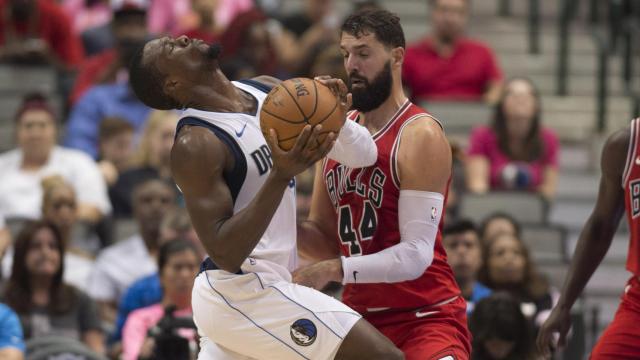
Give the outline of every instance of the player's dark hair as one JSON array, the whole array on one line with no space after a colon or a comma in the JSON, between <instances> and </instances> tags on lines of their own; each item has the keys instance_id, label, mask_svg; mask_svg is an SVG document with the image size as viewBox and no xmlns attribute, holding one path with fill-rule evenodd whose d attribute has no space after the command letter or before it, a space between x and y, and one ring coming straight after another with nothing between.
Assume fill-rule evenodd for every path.
<instances>
[{"instance_id":1,"label":"player's dark hair","mask_svg":"<svg viewBox=\"0 0 640 360\"><path fill-rule=\"evenodd\" d=\"M401 47L405 49L406 45L404 33L398 16L386 10L374 9L367 9L352 14L345 20L341 28L342 32L352 35L358 38L371 33L375 35L376 39L389 48Z\"/></svg>"},{"instance_id":2,"label":"player's dark hair","mask_svg":"<svg viewBox=\"0 0 640 360\"><path fill-rule=\"evenodd\" d=\"M456 235L468 232L472 232L479 236L478 230L475 225L471 220L467 219L462 219L452 222L448 222L445 226L443 230L443 236Z\"/></svg>"},{"instance_id":3,"label":"player's dark hair","mask_svg":"<svg viewBox=\"0 0 640 360\"><path fill-rule=\"evenodd\" d=\"M522 313L519 302L507 293L503 292L497 292L479 301L475 306L474 310L469 319L469 328L473 336L473 355L472 359L491 359L485 347L485 342L494 339L498 339L514 343L514 347L505 359L511 360L520 359L528 360L533 358L533 330L530 323Z\"/></svg>"},{"instance_id":4,"label":"player's dark hair","mask_svg":"<svg viewBox=\"0 0 640 360\"><path fill-rule=\"evenodd\" d=\"M171 256L175 254L180 253L187 250L192 252L197 258L200 256L198 250L193 243L187 240L178 238L180 239L170 240L162 245L159 250L158 257L158 270L160 274L168 262Z\"/></svg>"},{"instance_id":5,"label":"player's dark hair","mask_svg":"<svg viewBox=\"0 0 640 360\"><path fill-rule=\"evenodd\" d=\"M163 91L164 76L155 65L145 61L144 56L144 45L137 50L132 58L129 69L129 82L136 96L146 105L152 108L160 110L169 110L176 109L180 107L178 103Z\"/></svg>"},{"instance_id":6,"label":"player's dark hair","mask_svg":"<svg viewBox=\"0 0 640 360\"><path fill-rule=\"evenodd\" d=\"M501 151L513 160L518 160L530 162L537 160L544 154L544 150L541 132L541 98L538 90L530 78L522 77L515 77L508 80L505 85L501 98L495 107L493 123L493 127L498 139L498 144ZM510 140L507 128L507 122L508 120L504 111L504 106L505 100L509 93L508 89L510 84L516 81L524 81L529 85L532 91L532 95L535 99L537 108L531 120L531 126L524 142L524 150L521 155L512 153L510 145Z\"/></svg>"}]
</instances>

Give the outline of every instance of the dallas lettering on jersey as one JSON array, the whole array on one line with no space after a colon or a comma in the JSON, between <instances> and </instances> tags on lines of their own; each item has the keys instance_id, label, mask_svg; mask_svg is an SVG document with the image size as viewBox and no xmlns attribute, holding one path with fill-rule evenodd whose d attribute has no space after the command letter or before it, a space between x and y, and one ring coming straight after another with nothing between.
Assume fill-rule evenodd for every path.
<instances>
[{"instance_id":1,"label":"dallas lettering on jersey","mask_svg":"<svg viewBox=\"0 0 640 360\"><path fill-rule=\"evenodd\" d=\"M341 164L330 170L326 173L326 180L327 188L331 201L335 208L339 208L339 202L345 194L355 193L360 196L369 200L377 208L381 207L383 196L383 187L386 181L386 176L383 171L377 167L373 168L364 168L352 169ZM369 177L369 183L362 181L363 177ZM364 176L369 172L372 176Z\"/></svg>"},{"instance_id":2,"label":"dallas lettering on jersey","mask_svg":"<svg viewBox=\"0 0 640 360\"><path fill-rule=\"evenodd\" d=\"M267 145L261 145L260 148L254 151L250 154L256 165L260 176L265 174L273 167L272 156L270 149Z\"/></svg>"}]
</instances>

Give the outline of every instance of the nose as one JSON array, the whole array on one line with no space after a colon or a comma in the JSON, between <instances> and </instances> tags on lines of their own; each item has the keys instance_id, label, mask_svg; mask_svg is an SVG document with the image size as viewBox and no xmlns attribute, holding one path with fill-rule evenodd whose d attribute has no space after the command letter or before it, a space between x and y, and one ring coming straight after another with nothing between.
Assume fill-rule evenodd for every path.
<instances>
[{"instance_id":1,"label":"nose","mask_svg":"<svg viewBox=\"0 0 640 360\"><path fill-rule=\"evenodd\" d=\"M351 54L349 54L345 61L345 68L348 74L350 74L353 72L358 72L357 63L355 57Z\"/></svg>"},{"instance_id":2,"label":"nose","mask_svg":"<svg viewBox=\"0 0 640 360\"><path fill-rule=\"evenodd\" d=\"M179 44L183 46L187 46L190 42L190 40L186 35L182 35L176 39Z\"/></svg>"}]
</instances>

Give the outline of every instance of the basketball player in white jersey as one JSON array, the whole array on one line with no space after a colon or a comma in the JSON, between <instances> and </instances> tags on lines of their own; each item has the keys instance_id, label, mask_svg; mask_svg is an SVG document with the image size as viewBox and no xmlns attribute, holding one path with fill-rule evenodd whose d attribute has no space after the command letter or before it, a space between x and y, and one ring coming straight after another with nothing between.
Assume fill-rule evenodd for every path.
<instances>
[{"instance_id":1,"label":"basketball player in white jersey","mask_svg":"<svg viewBox=\"0 0 640 360\"><path fill-rule=\"evenodd\" d=\"M195 281L192 299L194 318L202 338L199 359L400 359L404 356L394 345L354 311L336 300L312 289L291 283L291 273L296 267L295 176L325 156L349 162L355 167L371 165L377 156L374 143L366 129L350 121L346 122L337 138L331 133L323 143L318 140L320 126L305 128L291 151L285 152L278 147L275 131L266 140L261 133L258 115L266 94L279 80L265 76L231 83L218 68L219 48L183 36L176 39L166 37L148 42L132 61L130 72L130 83L137 96L148 106L158 109L185 109L179 123L171 158L173 176L183 193L192 222L209 256Z\"/></svg>"}]
</instances>

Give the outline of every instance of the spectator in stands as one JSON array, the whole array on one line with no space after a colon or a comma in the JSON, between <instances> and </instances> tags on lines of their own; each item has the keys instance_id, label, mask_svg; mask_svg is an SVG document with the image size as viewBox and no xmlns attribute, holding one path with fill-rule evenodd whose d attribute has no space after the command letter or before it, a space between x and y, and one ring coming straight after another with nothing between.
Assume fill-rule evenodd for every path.
<instances>
[{"instance_id":1,"label":"spectator in stands","mask_svg":"<svg viewBox=\"0 0 640 360\"><path fill-rule=\"evenodd\" d=\"M162 289L159 273L154 273L133 283L127 290L123 296L119 305L116 323L116 328L113 339L119 341L122 335L122 329L128 316L132 311L160 302L162 298ZM196 234L186 209L182 208L176 208L165 216L161 225L160 234L161 239L159 244L165 244L173 240L182 239L191 243L198 252L198 258L202 259L206 256L206 252L203 247Z\"/></svg>"},{"instance_id":2,"label":"spectator in stands","mask_svg":"<svg viewBox=\"0 0 640 360\"><path fill-rule=\"evenodd\" d=\"M133 213L139 229L139 233L106 248L98 257L94 268L90 276L89 293L99 304L101 316L104 320L111 323L115 321L117 307L123 293L135 281L157 271L155 258L157 254L160 231L160 223L166 213L172 209L176 200L176 194L174 188L162 180L156 178L146 180L135 187L132 195Z\"/></svg>"},{"instance_id":3,"label":"spectator in stands","mask_svg":"<svg viewBox=\"0 0 640 360\"><path fill-rule=\"evenodd\" d=\"M469 327L473 337L472 349L473 349L471 360L532 360L536 359L533 344L533 335L530 325L521 310L519 302L507 293L497 292L477 303L476 308L469 320Z\"/></svg>"},{"instance_id":4,"label":"spectator in stands","mask_svg":"<svg viewBox=\"0 0 640 360\"><path fill-rule=\"evenodd\" d=\"M5 360L24 360L24 353L26 349L23 336L23 333L19 318L15 312L5 304L0 303L0 359Z\"/></svg>"},{"instance_id":5,"label":"spectator in stands","mask_svg":"<svg viewBox=\"0 0 640 360\"><path fill-rule=\"evenodd\" d=\"M429 0L431 33L426 38L407 48L403 68L403 79L414 101L441 100L470 101L483 101L494 103L499 99L502 80L502 74L492 50L486 45L478 41L466 37L465 30L469 15L470 0Z\"/></svg>"},{"instance_id":6,"label":"spectator in stands","mask_svg":"<svg viewBox=\"0 0 640 360\"><path fill-rule=\"evenodd\" d=\"M70 18L73 24L73 30L75 34L80 34L86 30L107 24L112 19L112 12L109 4L110 0L61 0L60 3L66 13Z\"/></svg>"},{"instance_id":7,"label":"spectator in stands","mask_svg":"<svg viewBox=\"0 0 640 360\"><path fill-rule=\"evenodd\" d=\"M0 62L9 62L23 64L28 63L33 64L52 65L61 70L70 70L81 62L84 56L81 42L79 37L73 33L71 21L64 11L55 1L45 0L0 0Z\"/></svg>"},{"instance_id":8,"label":"spectator in stands","mask_svg":"<svg viewBox=\"0 0 640 360\"><path fill-rule=\"evenodd\" d=\"M177 112L153 110L145 127L136 152L133 157L130 169L120 174L117 181L109 190L110 199L114 208L114 217L131 217L131 197L132 189L140 182L150 178L161 178L173 183L170 168L170 155L174 140L178 116Z\"/></svg>"},{"instance_id":9,"label":"spectator in stands","mask_svg":"<svg viewBox=\"0 0 640 360\"><path fill-rule=\"evenodd\" d=\"M517 220L508 214L500 212L496 212L483 220L480 230L480 234L483 244L489 243L489 240L502 233L505 233L519 237L521 236L521 226Z\"/></svg>"},{"instance_id":10,"label":"spectator in stands","mask_svg":"<svg viewBox=\"0 0 640 360\"><path fill-rule=\"evenodd\" d=\"M468 191L476 193L484 193L490 190L501 189L512 189L538 192L548 199L552 199L556 192L559 143L554 131L541 125L541 105L539 93L531 81L524 78L513 78L506 84L504 93L496 107L493 125L475 128L471 135L465 172Z\"/></svg>"},{"instance_id":11,"label":"spectator in stands","mask_svg":"<svg viewBox=\"0 0 640 360\"><path fill-rule=\"evenodd\" d=\"M102 120L109 117L119 117L128 121L136 130L137 135L141 132L150 113L151 109L140 102L130 88L128 82L120 83L96 85L89 89L78 101L72 109L68 121L65 142L65 146L84 151L96 160L98 155L98 140L99 128Z\"/></svg>"},{"instance_id":12,"label":"spectator in stands","mask_svg":"<svg viewBox=\"0 0 640 360\"><path fill-rule=\"evenodd\" d=\"M282 19L282 26L284 31L278 30L275 22L270 22L270 29L279 40L274 42L277 47L277 52L286 68L294 74L308 76L312 63L318 54L330 46L337 46L339 31L340 19L333 10L333 0L306 0L303 11L290 14Z\"/></svg>"},{"instance_id":13,"label":"spectator in stands","mask_svg":"<svg viewBox=\"0 0 640 360\"><path fill-rule=\"evenodd\" d=\"M12 240L10 231L6 225L4 215L0 212L0 259L4 259L5 254L12 245ZM0 266L0 282L4 278L4 274L2 274L2 270L4 267L4 263L3 266Z\"/></svg>"},{"instance_id":14,"label":"spectator in stands","mask_svg":"<svg viewBox=\"0 0 640 360\"><path fill-rule=\"evenodd\" d=\"M0 211L7 219L14 218L38 219L41 215L42 205L42 191L40 183L43 178L52 175L59 175L71 184L78 198L78 219L95 223L111 211L105 183L94 161L85 154L76 150L64 148L56 145L57 125L53 110L42 95L33 94L26 96L15 117L18 148L0 155L0 204Z\"/></svg>"},{"instance_id":15,"label":"spectator in stands","mask_svg":"<svg viewBox=\"0 0 640 360\"><path fill-rule=\"evenodd\" d=\"M194 12L198 19L197 24L188 30L183 34L191 38L201 39L209 44L217 43L219 38L220 32L215 20L215 11L218 1L219 0L192 0L191 4L193 12Z\"/></svg>"},{"instance_id":16,"label":"spectator in stands","mask_svg":"<svg viewBox=\"0 0 640 360\"><path fill-rule=\"evenodd\" d=\"M101 122L100 126L98 142L99 142L99 149L98 166L109 188L114 186L120 175L130 168L134 150L134 128L130 123L123 119L115 117L108 117Z\"/></svg>"},{"instance_id":17,"label":"spectator in stands","mask_svg":"<svg viewBox=\"0 0 640 360\"><path fill-rule=\"evenodd\" d=\"M66 271L64 274L64 282L74 286L82 291L86 291L88 287L88 278L94 264L92 257L89 253L81 248L79 243L88 239L72 239L74 227L77 226L77 204L75 192L71 186L65 180L58 176L54 176L43 179L42 183L43 191L43 219L50 222L57 227L60 232L64 247L66 249L64 259L65 266L73 271Z\"/></svg>"},{"instance_id":18,"label":"spectator in stands","mask_svg":"<svg viewBox=\"0 0 640 360\"><path fill-rule=\"evenodd\" d=\"M268 18L260 9L252 9L237 16L229 25L221 37L221 43L223 50L221 54L221 67L229 79L236 80L254 77L258 75L282 76L275 49L272 44L272 40L267 29Z\"/></svg>"},{"instance_id":19,"label":"spectator in stands","mask_svg":"<svg viewBox=\"0 0 640 360\"><path fill-rule=\"evenodd\" d=\"M191 304L191 295L193 284L193 280L197 274L202 258L192 243L186 240L173 240L164 244L160 249L158 259L158 267L163 294L161 302L133 311L127 318L123 331L123 360L135 360L139 358L147 359L151 357L156 344L153 338L148 335L149 329L153 328L165 314L165 308L174 306L176 310L173 315L177 317L192 317ZM191 341L195 340L195 331L191 329L178 330L180 335Z\"/></svg>"},{"instance_id":20,"label":"spectator in stands","mask_svg":"<svg viewBox=\"0 0 640 360\"><path fill-rule=\"evenodd\" d=\"M467 302L467 313L470 314L473 310L476 303L491 294L491 290L477 281L478 272L482 264L482 247L478 232L473 222L466 220L459 220L452 223L448 223L445 227L443 231L442 243L447 253L447 260L453 271L457 283L461 290L462 295Z\"/></svg>"},{"instance_id":21,"label":"spectator in stands","mask_svg":"<svg viewBox=\"0 0 640 360\"><path fill-rule=\"evenodd\" d=\"M54 225L41 221L26 224L17 237L11 277L4 291L5 302L19 315L26 339L50 335L62 336L80 341L99 354L104 353L104 337L94 302L80 290L63 283L64 265L64 245L60 233Z\"/></svg>"},{"instance_id":22,"label":"spectator in stands","mask_svg":"<svg viewBox=\"0 0 640 360\"><path fill-rule=\"evenodd\" d=\"M126 83L128 79L128 65L136 49L144 44L149 35L146 25L147 15L146 2L112 1L113 18L108 29L111 33L114 40L113 47L89 58L80 66L69 100L70 105L74 105L88 89L95 85L122 82Z\"/></svg>"},{"instance_id":23,"label":"spectator in stands","mask_svg":"<svg viewBox=\"0 0 640 360\"><path fill-rule=\"evenodd\" d=\"M520 302L522 312L533 325L536 330L540 327L549 315L552 307L556 303L559 296L557 290L553 289L542 275L537 272L536 267L529 254L529 250L519 237L505 233L500 233L486 244L483 253L483 264L479 271L478 280L495 291L501 290L506 291Z\"/></svg>"}]
</instances>

